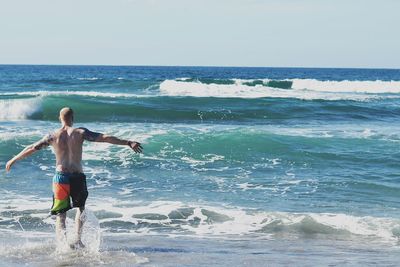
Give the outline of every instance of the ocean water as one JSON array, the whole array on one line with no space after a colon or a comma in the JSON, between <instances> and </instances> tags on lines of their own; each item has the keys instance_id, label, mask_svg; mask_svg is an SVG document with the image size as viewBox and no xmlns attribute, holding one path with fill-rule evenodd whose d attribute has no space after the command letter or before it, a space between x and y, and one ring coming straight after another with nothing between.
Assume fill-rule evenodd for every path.
<instances>
[{"instance_id":1,"label":"ocean water","mask_svg":"<svg viewBox=\"0 0 400 267\"><path fill-rule=\"evenodd\" d=\"M400 70L273 68L59 66L18 66L0 65L0 165L3 169L6 162L22 149L58 127L58 110L67 105L75 110L75 125L143 143L145 153L137 155L125 147L96 143L85 143L83 156L89 191L84 238L88 248L83 251L57 251L54 235L54 218L48 215L52 203L51 180L55 167L51 149L44 150L16 163L9 174L0 173L0 264L6 266L32 265L95 266L99 265L120 266L329 266L397 266L400 258ZM72 232L73 210L67 225Z\"/></svg>"}]
</instances>

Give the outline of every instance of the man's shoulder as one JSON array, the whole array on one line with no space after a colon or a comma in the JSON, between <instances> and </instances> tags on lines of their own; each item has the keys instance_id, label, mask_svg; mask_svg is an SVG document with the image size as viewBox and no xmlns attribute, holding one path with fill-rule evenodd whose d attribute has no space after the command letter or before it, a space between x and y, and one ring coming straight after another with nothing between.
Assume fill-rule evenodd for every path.
<instances>
[{"instance_id":1,"label":"man's shoulder","mask_svg":"<svg viewBox=\"0 0 400 267\"><path fill-rule=\"evenodd\" d=\"M54 132L48 132L48 133L44 135L43 139L45 139L51 141L57 136L57 131L52 131Z\"/></svg>"},{"instance_id":2,"label":"man's shoulder","mask_svg":"<svg viewBox=\"0 0 400 267\"><path fill-rule=\"evenodd\" d=\"M74 132L78 134L83 136L84 137L89 131L90 133L90 130L84 127L76 127L78 128L74 128Z\"/></svg>"},{"instance_id":3,"label":"man's shoulder","mask_svg":"<svg viewBox=\"0 0 400 267\"><path fill-rule=\"evenodd\" d=\"M55 138L54 135L55 134L50 134L45 135L42 139L33 144L33 146L35 150L39 150L52 144Z\"/></svg>"},{"instance_id":4,"label":"man's shoulder","mask_svg":"<svg viewBox=\"0 0 400 267\"><path fill-rule=\"evenodd\" d=\"M86 130L86 128L82 127L76 127L78 128L74 128L73 131L80 132L82 132Z\"/></svg>"},{"instance_id":5,"label":"man's shoulder","mask_svg":"<svg viewBox=\"0 0 400 267\"><path fill-rule=\"evenodd\" d=\"M78 127L80 128L75 128L78 129L82 133L84 140L91 141L96 141L101 135L101 133L94 132L84 127Z\"/></svg>"}]
</instances>

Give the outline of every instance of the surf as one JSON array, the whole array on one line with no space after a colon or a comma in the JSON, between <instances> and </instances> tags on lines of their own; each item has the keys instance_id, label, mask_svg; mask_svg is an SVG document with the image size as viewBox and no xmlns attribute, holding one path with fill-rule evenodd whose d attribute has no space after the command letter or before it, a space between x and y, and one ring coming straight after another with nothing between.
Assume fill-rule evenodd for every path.
<instances>
[{"instance_id":1,"label":"surf","mask_svg":"<svg viewBox=\"0 0 400 267\"><path fill-rule=\"evenodd\" d=\"M27 119L36 114L42 111L42 103L43 99L40 97L35 97L28 99L0 99L0 121L15 120L20 120Z\"/></svg>"},{"instance_id":2,"label":"surf","mask_svg":"<svg viewBox=\"0 0 400 267\"><path fill-rule=\"evenodd\" d=\"M395 98L399 98L400 88L400 81L321 81L313 79L272 80L268 79L249 80L235 79L230 80L231 82L215 80L196 80L184 78L186 79L166 80L160 84L160 91L163 95L174 96L208 97L231 98L293 98L307 100L329 100L334 101L345 100L364 101L376 99Z\"/></svg>"},{"instance_id":3,"label":"surf","mask_svg":"<svg viewBox=\"0 0 400 267\"><path fill-rule=\"evenodd\" d=\"M256 124L275 123L281 123L287 120L308 121L319 121L326 120L341 121L358 120L363 121L372 119L391 118L395 119L400 117L396 104L400 95L381 96L359 95L363 100L368 97L369 101L340 100L321 100L315 99L308 101L301 99L293 98L287 94L278 92L280 97L255 97L245 98L237 97L231 98L231 88L222 89L223 93L217 97L212 97L219 92L213 88L203 90L203 84L196 91L182 85L187 94L174 87L172 91L168 91L168 95L161 95L145 97L130 96L115 94L106 94L99 92L93 92L89 94L85 92L41 93L21 92L15 95L0 95L0 121L32 120L49 121L58 121L58 112L60 107L69 106L80 111L76 119L81 122L101 121L106 122L119 122L178 123L214 123L223 124L252 123ZM253 91L245 89L242 94L252 94ZM264 93L264 88L258 89ZM298 91L294 94L302 95Z\"/></svg>"}]
</instances>

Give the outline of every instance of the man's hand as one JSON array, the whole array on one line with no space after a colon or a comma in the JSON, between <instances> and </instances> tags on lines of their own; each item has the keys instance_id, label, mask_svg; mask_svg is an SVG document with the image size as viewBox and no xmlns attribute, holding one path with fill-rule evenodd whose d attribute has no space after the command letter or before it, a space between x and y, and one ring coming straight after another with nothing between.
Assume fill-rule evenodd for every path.
<instances>
[{"instance_id":1,"label":"man's hand","mask_svg":"<svg viewBox=\"0 0 400 267\"><path fill-rule=\"evenodd\" d=\"M6 171L9 172L11 168L11 166L16 162L12 159L8 161L6 165Z\"/></svg>"},{"instance_id":2,"label":"man's hand","mask_svg":"<svg viewBox=\"0 0 400 267\"><path fill-rule=\"evenodd\" d=\"M131 149L135 151L135 153L142 153L143 148L139 142L136 142L128 141L128 145Z\"/></svg>"}]
</instances>

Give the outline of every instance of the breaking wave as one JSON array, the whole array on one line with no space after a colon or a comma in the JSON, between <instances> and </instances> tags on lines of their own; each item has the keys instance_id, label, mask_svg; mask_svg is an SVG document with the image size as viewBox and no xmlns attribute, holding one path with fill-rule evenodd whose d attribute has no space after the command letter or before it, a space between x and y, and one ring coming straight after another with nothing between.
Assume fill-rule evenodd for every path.
<instances>
[{"instance_id":1,"label":"breaking wave","mask_svg":"<svg viewBox=\"0 0 400 267\"><path fill-rule=\"evenodd\" d=\"M42 97L36 97L29 99L0 99L0 121L11 120L16 120L27 119L33 115L41 111L42 107Z\"/></svg>"},{"instance_id":2,"label":"breaking wave","mask_svg":"<svg viewBox=\"0 0 400 267\"><path fill-rule=\"evenodd\" d=\"M267 237L276 235L299 236L307 236L319 238L327 238L344 239L352 237L371 238L391 242L396 242L400 236L400 220L392 218L383 218L368 216L360 217L337 213L307 213L273 212L239 208L211 206L206 204L186 204L176 201L155 201L147 203L126 201L111 198L107 199L97 199L89 205L104 231L111 233L153 234L162 233L167 233L171 235L191 235L201 237L209 237L254 235ZM0 212L1 219L8 222L9 230L29 229L52 231L53 220L41 209L36 211L22 200L26 207L21 206L11 211L7 209ZM36 199L37 207L44 208L47 202ZM16 205L16 200L11 202Z\"/></svg>"},{"instance_id":3,"label":"breaking wave","mask_svg":"<svg viewBox=\"0 0 400 267\"><path fill-rule=\"evenodd\" d=\"M319 99L326 100L350 100L363 101L371 99L388 98L397 98L400 91L400 81L321 81L313 79L299 79L277 80L264 79L250 80L233 79L229 80L207 79L199 79L183 78L174 80L165 80L160 85L160 90L161 94L171 96L211 97L248 98L295 98L309 100Z\"/></svg>"},{"instance_id":4,"label":"breaking wave","mask_svg":"<svg viewBox=\"0 0 400 267\"><path fill-rule=\"evenodd\" d=\"M139 95L123 93L108 93L92 91L21 92L13 94L0 93L0 120L34 120L57 121L59 110L65 106L69 106L78 111L76 118L80 122L97 121L128 122L184 122L201 123L205 122L232 123L272 123L290 119L303 120L333 120L354 119L361 120L370 119L395 118L400 117L400 113L393 98L400 98L400 94L376 94L317 92L307 90L279 89L267 87L260 87L206 84L171 81L171 87L167 86L166 82L162 82L160 89L165 95ZM367 100L376 99L372 101L326 101L341 98L348 98L352 100ZM314 101L302 101L306 96ZM315 96L325 100L314 100ZM267 95L270 97L261 97Z\"/></svg>"}]
</instances>

